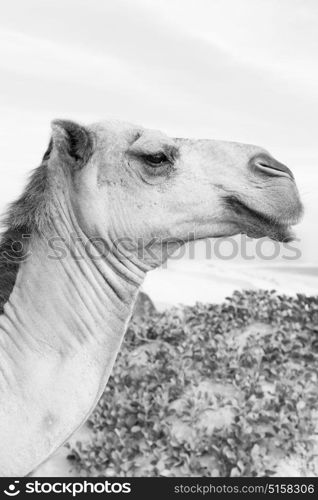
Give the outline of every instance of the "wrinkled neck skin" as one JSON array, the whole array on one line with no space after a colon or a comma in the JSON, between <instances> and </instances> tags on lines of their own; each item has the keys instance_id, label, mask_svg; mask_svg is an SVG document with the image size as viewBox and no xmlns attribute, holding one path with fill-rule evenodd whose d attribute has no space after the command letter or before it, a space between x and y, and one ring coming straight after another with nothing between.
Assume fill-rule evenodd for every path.
<instances>
[{"instance_id":1,"label":"wrinkled neck skin","mask_svg":"<svg viewBox=\"0 0 318 500\"><path fill-rule=\"evenodd\" d=\"M134 264L111 254L105 257L92 259L88 257L85 248L87 241L65 203L59 203L57 215L48 234L50 245L45 237L33 236L30 242L28 257L20 266L15 286L0 318L0 476L18 476L28 474L63 444L86 419L96 404L104 389L122 341L138 290L144 278L144 271ZM75 243L70 238L71 234L79 236ZM52 250L52 246L62 248L57 253Z\"/></svg>"}]
</instances>

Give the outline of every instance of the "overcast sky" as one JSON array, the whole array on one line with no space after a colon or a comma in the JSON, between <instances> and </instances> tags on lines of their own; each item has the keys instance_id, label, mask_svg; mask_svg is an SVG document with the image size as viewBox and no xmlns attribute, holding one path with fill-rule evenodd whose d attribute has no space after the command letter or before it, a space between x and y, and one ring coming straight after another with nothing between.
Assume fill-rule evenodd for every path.
<instances>
[{"instance_id":1,"label":"overcast sky","mask_svg":"<svg viewBox=\"0 0 318 500\"><path fill-rule=\"evenodd\" d=\"M1 166L0 209L20 192L27 172L38 164L46 147L50 131L49 124L52 119L64 117L86 122L109 118L116 118L163 130L174 135L225 139L258 144L269 150L278 159L293 168L307 211L299 230L304 262L318 262L317 242L318 198L318 148L317 133L318 97L318 0L190 0L10 0L1 8L0 31Z\"/></svg>"}]
</instances>

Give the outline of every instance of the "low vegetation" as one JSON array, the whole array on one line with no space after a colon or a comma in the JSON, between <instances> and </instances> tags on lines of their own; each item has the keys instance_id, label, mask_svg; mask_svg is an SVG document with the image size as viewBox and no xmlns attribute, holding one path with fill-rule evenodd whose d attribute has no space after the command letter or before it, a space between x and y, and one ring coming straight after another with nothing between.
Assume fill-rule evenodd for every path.
<instances>
[{"instance_id":1,"label":"low vegetation","mask_svg":"<svg viewBox=\"0 0 318 500\"><path fill-rule=\"evenodd\" d=\"M258 476L284 475L280 466L295 460L301 474L318 475L318 397L318 297L308 297L301 295L294 297L279 296L273 291L237 291L221 305L199 304L193 307L176 308L162 313L152 312L139 319L132 320L107 388L88 424L91 428L92 440L88 443L79 443L70 452L70 459L84 476Z\"/></svg>"}]
</instances>

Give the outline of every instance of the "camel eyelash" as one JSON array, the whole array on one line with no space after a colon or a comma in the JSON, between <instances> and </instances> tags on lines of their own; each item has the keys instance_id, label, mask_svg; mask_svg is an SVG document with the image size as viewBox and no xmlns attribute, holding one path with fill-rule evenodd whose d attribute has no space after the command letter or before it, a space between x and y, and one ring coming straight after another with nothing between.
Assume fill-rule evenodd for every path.
<instances>
[{"instance_id":1,"label":"camel eyelash","mask_svg":"<svg viewBox=\"0 0 318 500\"><path fill-rule=\"evenodd\" d=\"M175 169L175 161L178 155L178 149L171 147L167 147L165 148L161 148L155 152L151 152L140 148L134 148L129 151L130 155L144 164L144 166L152 176L160 176L165 175L170 176Z\"/></svg>"},{"instance_id":2,"label":"camel eyelash","mask_svg":"<svg viewBox=\"0 0 318 500\"><path fill-rule=\"evenodd\" d=\"M165 153L161 152L159 153L142 155L143 160L147 162L149 164L154 167L158 167L163 165L164 164L171 163L171 161Z\"/></svg>"}]
</instances>

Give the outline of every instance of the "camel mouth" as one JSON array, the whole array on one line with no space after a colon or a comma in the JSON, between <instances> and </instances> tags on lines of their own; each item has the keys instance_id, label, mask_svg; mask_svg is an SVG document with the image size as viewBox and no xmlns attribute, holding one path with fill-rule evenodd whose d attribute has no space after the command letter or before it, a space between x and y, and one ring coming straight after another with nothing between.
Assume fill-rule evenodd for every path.
<instances>
[{"instance_id":1,"label":"camel mouth","mask_svg":"<svg viewBox=\"0 0 318 500\"><path fill-rule=\"evenodd\" d=\"M291 226L297 223L300 218L302 210L300 208L298 217L290 220L285 220L281 221L275 217L263 213L245 204L235 196L226 197L226 205L231 208L231 211L235 213L236 217L240 222L241 233L254 238L268 237L273 240L286 243L295 240L295 235L291 228Z\"/></svg>"}]
</instances>

